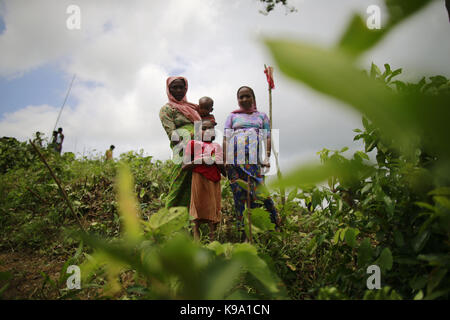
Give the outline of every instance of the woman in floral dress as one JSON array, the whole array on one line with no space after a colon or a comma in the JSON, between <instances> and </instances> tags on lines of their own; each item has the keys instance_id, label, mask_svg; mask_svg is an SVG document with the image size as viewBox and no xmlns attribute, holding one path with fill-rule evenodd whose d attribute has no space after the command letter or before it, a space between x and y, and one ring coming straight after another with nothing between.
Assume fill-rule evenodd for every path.
<instances>
[{"instance_id":1,"label":"woman in floral dress","mask_svg":"<svg viewBox=\"0 0 450 320\"><path fill-rule=\"evenodd\" d=\"M225 135L223 148L227 174L233 194L238 221L240 227L243 223L242 219L247 201L247 190L240 185L238 181L240 180L242 184L250 184L250 207L255 208L260 205L255 201L259 200L263 202L265 208L270 214L271 221L278 226L279 222L278 215L273 202L270 198L263 199L257 192L257 187L264 183L264 179L261 171L262 167L270 167L269 160L271 153L270 123L266 114L257 110L254 92L251 88L244 86L239 89L237 93L239 108L231 113L226 120L225 125ZM266 141L266 160L261 160L260 154L262 149L262 140ZM229 154L232 148L234 150L231 160Z\"/></svg>"}]
</instances>

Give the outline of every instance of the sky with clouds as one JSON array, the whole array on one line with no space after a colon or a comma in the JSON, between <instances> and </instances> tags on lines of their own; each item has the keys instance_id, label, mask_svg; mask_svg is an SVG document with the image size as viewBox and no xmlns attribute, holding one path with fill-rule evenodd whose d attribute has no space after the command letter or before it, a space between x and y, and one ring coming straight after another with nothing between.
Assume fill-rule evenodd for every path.
<instances>
[{"instance_id":1,"label":"sky with clouds","mask_svg":"<svg viewBox=\"0 0 450 320\"><path fill-rule=\"evenodd\" d=\"M227 114L236 108L236 89L243 85L251 86L255 90L258 108L268 113L268 92L262 65L274 63L262 41L263 37L289 37L330 47L339 39L353 13L366 14L367 6L375 4L382 8L382 24L387 17L381 0L291 0L289 4L297 8L296 13L289 13L281 6L266 16L259 12L262 6L257 0L110 0L106 1L46 0L0 0L0 136L12 136L24 141L38 130L50 135L71 79L76 74L72 90L58 125L64 128L65 140L62 152L74 152L78 155L105 151L112 143L116 146L115 155L131 150L144 149L145 153L159 159L168 159L170 155L169 143L158 116L159 110L167 101L165 82L169 75L184 75L189 81L188 99L193 102L208 94L215 100L214 112L221 131ZM362 146L353 141L353 129L360 126L360 115L341 103L312 91L278 73L275 65L275 89L273 93L273 126L279 130L281 168L317 157L315 153L323 148L338 149L348 145L352 151ZM374 49L366 53L360 62L361 67L367 69L372 61L380 65L390 63L393 68L404 68L404 79L414 81L420 77L439 74L450 77L450 26L443 0L436 1L398 27ZM81 11L81 29L69 30L65 24L70 15L66 11L69 5L77 5Z\"/></svg>"}]
</instances>

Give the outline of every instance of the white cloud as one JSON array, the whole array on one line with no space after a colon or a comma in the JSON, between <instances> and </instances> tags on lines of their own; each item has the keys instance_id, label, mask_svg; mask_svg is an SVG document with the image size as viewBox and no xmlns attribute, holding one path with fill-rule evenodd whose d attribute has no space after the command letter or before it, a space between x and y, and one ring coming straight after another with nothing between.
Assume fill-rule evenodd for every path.
<instances>
[{"instance_id":1,"label":"white cloud","mask_svg":"<svg viewBox=\"0 0 450 320\"><path fill-rule=\"evenodd\" d=\"M1 122L0 123L0 135L3 136L15 137L21 141L31 138L32 134L38 131L45 132L47 136L50 134L53 129L54 122L58 114L58 109L47 105L42 105L38 106L29 106L12 113L5 113Z\"/></svg>"},{"instance_id":2,"label":"white cloud","mask_svg":"<svg viewBox=\"0 0 450 320\"><path fill-rule=\"evenodd\" d=\"M236 89L242 85L248 85L255 89L259 109L268 113L267 86L263 70L264 63L271 63L271 58L260 40L261 36L289 35L328 46L333 45L346 26L349 18L354 11L365 14L365 8L371 4L382 4L381 0L373 1L349 0L345 1L299 0L292 3L298 7L298 13L286 15L284 9L278 8L267 17L257 13L260 6L257 1L178 0L156 1L137 0L131 1L77 1L55 0L25 1L5 1L4 19L7 28L0 38L0 76L15 76L50 62L57 62L67 74L78 74L71 94L77 101L76 105L66 106L58 126L63 126L66 137L63 151L79 151L96 149L103 153L110 144L116 145L116 153L143 148L149 154L161 159L167 159L170 155L168 139L159 121L159 110L166 100L165 81L167 76L177 70L187 77L190 85L188 99L194 103L205 94L215 99L215 115L221 129L226 117L236 106ZM286 167L299 160L315 157L315 153L324 147L336 149L346 146L354 146L352 129L361 125L359 115L333 100L311 92L305 87L286 79L275 70L276 89L274 93L274 127L280 129L282 165ZM385 41L392 41L379 50L368 54L366 64L371 60L382 61L390 57L397 64L406 61L405 67L414 68L413 59L420 58L424 65L442 65L449 54L437 52L442 40L446 35L445 30L439 32L440 25L428 28L425 20L439 13L439 8L434 6L425 13L425 18L415 17L402 29ZM0 121L0 134L24 139L37 130L48 131L53 127L58 110L55 106L29 106L5 116ZM69 31L66 27L66 9L69 4L78 4L82 10L81 30ZM430 59L422 47L423 43L436 49ZM412 36L415 40L412 52L403 49ZM434 31L440 39L419 36ZM444 73L449 74L449 66L445 66ZM442 48L449 49L446 41ZM93 87L90 82L100 84Z\"/></svg>"}]
</instances>

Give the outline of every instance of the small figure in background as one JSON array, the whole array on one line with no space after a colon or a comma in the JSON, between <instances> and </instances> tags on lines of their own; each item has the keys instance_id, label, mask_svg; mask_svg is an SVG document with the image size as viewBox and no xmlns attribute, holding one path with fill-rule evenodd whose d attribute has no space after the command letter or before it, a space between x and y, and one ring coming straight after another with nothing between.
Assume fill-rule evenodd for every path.
<instances>
[{"instance_id":1,"label":"small figure in background","mask_svg":"<svg viewBox=\"0 0 450 320\"><path fill-rule=\"evenodd\" d=\"M63 141L64 141L64 137L63 130L62 128L58 128L57 135L56 133L55 146L55 151L61 154Z\"/></svg>"},{"instance_id":2,"label":"small figure in background","mask_svg":"<svg viewBox=\"0 0 450 320\"><path fill-rule=\"evenodd\" d=\"M112 144L109 149L106 151L105 156L105 161L112 160L113 158L113 151L115 148L114 144L113 146Z\"/></svg>"},{"instance_id":3,"label":"small figure in background","mask_svg":"<svg viewBox=\"0 0 450 320\"><path fill-rule=\"evenodd\" d=\"M49 146L51 146L51 148L53 148L56 152L56 141L58 132L57 131L53 131L52 136L52 140Z\"/></svg>"},{"instance_id":4,"label":"small figure in background","mask_svg":"<svg viewBox=\"0 0 450 320\"><path fill-rule=\"evenodd\" d=\"M35 140L34 138L33 143L37 146L42 148L43 146L42 144L43 140L41 136L41 132L37 131L35 134Z\"/></svg>"},{"instance_id":5,"label":"small figure in background","mask_svg":"<svg viewBox=\"0 0 450 320\"><path fill-rule=\"evenodd\" d=\"M214 100L209 97L204 97L200 98L198 111L202 119L202 121L206 121L207 120L212 121L215 125L218 123L216 123L214 115L211 114L213 110Z\"/></svg>"}]
</instances>

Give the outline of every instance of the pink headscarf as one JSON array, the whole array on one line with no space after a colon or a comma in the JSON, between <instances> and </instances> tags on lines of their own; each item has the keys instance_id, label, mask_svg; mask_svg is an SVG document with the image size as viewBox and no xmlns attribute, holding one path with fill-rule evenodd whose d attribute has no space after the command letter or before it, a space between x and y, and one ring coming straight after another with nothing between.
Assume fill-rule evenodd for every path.
<instances>
[{"instance_id":1,"label":"pink headscarf","mask_svg":"<svg viewBox=\"0 0 450 320\"><path fill-rule=\"evenodd\" d=\"M193 122L197 121L201 121L201 117L198 113L198 105L191 103L187 101L186 94L181 101L175 99L170 92L169 87L172 82L176 80L180 79L184 81L186 86L186 91L188 88L188 82L186 78L182 77L169 77L166 82L166 90L169 101L167 103L182 113L190 120Z\"/></svg>"},{"instance_id":2,"label":"pink headscarf","mask_svg":"<svg viewBox=\"0 0 450 320\"><path fill-rule=\"evenodd\" d=\"M231 112L235 114L238 113L242 113L251 114L257 111L258 111L255 103L253 103L251 108L249 109L244 109L240 107L240 108L233 111Z\"/></svg>"},{"instance_id":3,"label":"pink headscarf","mask_svg":"<svg viewBox=\"0 0 450 320\"><path fill-rule=\"evenodd\" d=\"M255 96L253 91L250 87L244 86L240 88L239 87L237 95L242 88L249 88L252 93L253 99L253 103L250 109L245 109L239 106L239 108L231 112L235 114L238 113L238 114L241 113L251 114L257 111L256 101Z\"/></svg>"}]
</instances>

